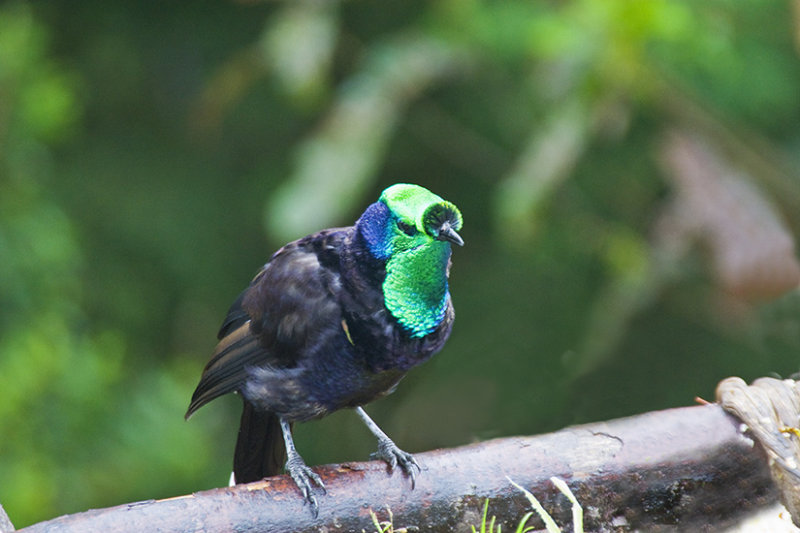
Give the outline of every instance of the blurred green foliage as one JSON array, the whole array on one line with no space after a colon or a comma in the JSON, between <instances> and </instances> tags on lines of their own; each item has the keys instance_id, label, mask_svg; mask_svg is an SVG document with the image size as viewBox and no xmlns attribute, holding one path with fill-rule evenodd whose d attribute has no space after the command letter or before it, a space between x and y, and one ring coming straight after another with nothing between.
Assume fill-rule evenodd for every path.
<instances>
[{"instance_id":1,"label":"blurred green foliage","mask_svg":"<svg viewBox=\"0 0 800 533\"><path fill-rule=\"evenodd\" d=\"M235 396L215 402L187 423L181 419L228 305L280 244L326 226L350 224L383 187L397 181L418 182L457 204L465 215L465 247L455 251L451 282L458 318L449 346L370 411L401 446L412 451L462 444L478 438L553 430L566 425L689 404L697 394L711 400L716 382L727 376L787 375L797 370L800 315L793 236L800 230L800 120L798 37L788 2L577 0L568 2L463 0L356 2L321 1L188 3L17 1L0 4L0 500L18 527L63 513L221 486L229 474L239 409ZM311 463L365 459L375 443L349 412L298 427L298 445ZM726 195L702 193L722 182L735 208L720 206ZM670 151L670 131L691 142ZM703 172L692 174L685 162L698 161Z\"/></svg>"}]
</instances>

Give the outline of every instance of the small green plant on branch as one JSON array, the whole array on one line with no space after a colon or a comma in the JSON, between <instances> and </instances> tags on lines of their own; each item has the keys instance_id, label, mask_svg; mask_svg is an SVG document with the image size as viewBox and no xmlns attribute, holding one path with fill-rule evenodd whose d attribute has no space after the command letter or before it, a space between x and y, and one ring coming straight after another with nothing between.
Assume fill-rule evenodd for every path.
<instances>
[{"instance_id":1,"label":"small green plant on branch","mask_svg":"<svg viewBox=\"0 0 800 533\"><path fill-rule=\"evenodd\" d=\"M406 527L395 529L393 523L393 514L390 508L387 505L388 520L380 521L376 513L370 509L369 513L370 513L376 533L410 533L413 531L417 531L417 527L407 528ZM366 533L366 531L362 529L362 533Z\"/></svg>"},{"instance_id":2,"label":"small green plant on branch","mask_svg":"<svg viewBox=\"0 0 800 533\"><path fill-rule=\"evenodd\" d=\"M583 533L583 509L565 482L558 477L550 477L551 482L571 501L572 505L573 531L577 533ZM548 533L561 533L561 529L532 493L509 478L507 478L513 486L522 491L531 504L534 510L544 523ZM487 498L484 505L481 524L479 530L475 526L471 526L472 533L502 533L502 527L498 524L495 530L495 515L488 519L488 509L489 499ZM529 511L522 517L514 533L526 533L537 530L534 526L527 526L527 522L534 513Z\"/></svg>"}]
</instances>

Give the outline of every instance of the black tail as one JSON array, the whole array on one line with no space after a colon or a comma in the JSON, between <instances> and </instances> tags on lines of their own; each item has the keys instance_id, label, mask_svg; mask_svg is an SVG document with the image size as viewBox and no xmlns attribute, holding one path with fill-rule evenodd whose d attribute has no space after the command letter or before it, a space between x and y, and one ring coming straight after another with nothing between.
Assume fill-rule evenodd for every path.
<instances>
[{"instance_id":1,"label":"black tail","mask_svg":"<svg viewBox=\"0 0 800 533\"><path fill-rule=\"evenodd\" d=\"M234 476L236 483L246 483L260 480L281 473L286 460L286 452L279 417L272 412L260 412L254 409L252 405L245 400L234 457Z\"/></svg>"}]
</instances>

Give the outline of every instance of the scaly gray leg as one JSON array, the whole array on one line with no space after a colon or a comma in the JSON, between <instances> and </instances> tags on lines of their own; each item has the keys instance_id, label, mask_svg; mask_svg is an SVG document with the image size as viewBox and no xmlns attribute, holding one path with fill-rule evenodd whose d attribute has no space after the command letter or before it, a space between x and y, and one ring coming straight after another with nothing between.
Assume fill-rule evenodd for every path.
<instances>
[{"instance_id":1,"label":"scaly gray leg","mask_svg":"<svg viewBox=\"0 0 800 533\"><path fill-rule=\"evenodd\" d=\"M361 406L354 408L368 428L376 437L378 441L378 451L372 454L373 458L381 459L388 463L390 470L399 464L401 468L412 480L412 490L415 485L415 479L416 473L413 469L421 470L413 455L400 449L380 428L367 414Z\"/></svg>"},{"instance_id":2,"label":"scaly gray leg","mask_svg":"<svg viewBox=\"0 0 800 533\"><path fill-rule=\"evenodd\" d=\"M324 485L321 479L312 469L307 466L302 458L296 450L292 436L290 424L281 417L280 422L287 454L287 460L285 468L296 484L301 491L306 501L311 505L311 509L315 518L318 514L318 504L316 499L312 493L312 485L316 484L324 491Z\"/></svg>"}]
</instances>

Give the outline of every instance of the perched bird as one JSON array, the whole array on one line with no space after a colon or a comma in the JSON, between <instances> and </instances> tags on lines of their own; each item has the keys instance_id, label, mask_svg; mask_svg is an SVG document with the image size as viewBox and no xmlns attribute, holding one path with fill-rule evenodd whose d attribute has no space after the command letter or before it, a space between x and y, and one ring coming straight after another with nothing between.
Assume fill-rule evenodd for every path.
<instances>
[{"instance_id":1,"label":"perched bird","mask_svg":"<svg viewBox=\"0 0 800 533\"><path fill-rule=\"evenodd\" d=\"M251 482L280 473L283 464L316 514L317 503L312 490L314 483L324 490L321 478L309 468L294 447L291 424L318 418L342 408L354 408L378 441L377 457L386 461L392 469L398 464L414 483L416 463L412 455L399 449L365 412L361 406L392 392L406 372L441 350L452 329L454 312L448 287L451 244L464 245L461 237L462 217L456 206L422 187L409 184L396 184L384 190L378 201L370 205L353 226L323 230L279 248L232 305L218 333L219 342L213 356L205 368L185 416L187 420L199 407L224 394L236 391L243 397L244 404L234 459L234 478L237 483Z\"/></svg>"}]
</instances>

